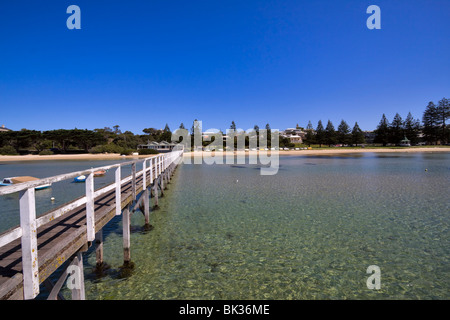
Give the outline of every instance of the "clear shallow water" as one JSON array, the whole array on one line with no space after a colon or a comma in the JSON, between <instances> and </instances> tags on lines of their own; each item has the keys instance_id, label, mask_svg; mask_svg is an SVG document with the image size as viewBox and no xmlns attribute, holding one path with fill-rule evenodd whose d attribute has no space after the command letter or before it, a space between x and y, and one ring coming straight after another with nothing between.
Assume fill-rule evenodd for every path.
<instances>
[{"instance_id":1,"label":"clear shallow water","mask_svg":"<svg viewBox=\"0 0 450 320\"><path fill-rule=\"evenodd\" d=\"M161 210L151 212L151 222L155 228L149 232L142 232L143 216L137 211L132 217L131 257L135 265L132 275L126 278L119 277L118 271L123 262L121 233L122 225L120 216L107 226L104 247L105 260L111 267L104 278L97 279L92 272L95 261L95 254L92 249L85 255L86 295L89 299L450 299L450 273L449 226L450 154L441 154L359 154L336 157L281 157L279 174L272 176L261 176L257 166L203 165L183 165L178 168L165 197L160 200ZM366 288L366 270L369 265L378 265L381 270L381 290L373 291ZM67 288L63 294L70 296Z\"/></svg>"}]
</instances>

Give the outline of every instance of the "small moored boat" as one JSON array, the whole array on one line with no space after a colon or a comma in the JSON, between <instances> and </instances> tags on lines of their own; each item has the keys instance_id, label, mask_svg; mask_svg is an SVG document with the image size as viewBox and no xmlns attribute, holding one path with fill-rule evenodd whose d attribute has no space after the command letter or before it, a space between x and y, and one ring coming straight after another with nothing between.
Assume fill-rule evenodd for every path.
<instances>
[{"instance_id":1,"label":"small moored boat","mask_svg":"<svg viewBox=\"0 0 450 320\"><path fill-rule=\"evenodd\" d=\"M74 178L74 182L85 182L86 178L86 177L85 175L82 175L78 176Z\"/></svg>"},{"instance_id":2,"label":"small moored boat","mask_svg":"<svg viewBox=\"0 0 450 320\"><path fill-rule=\"evenodd\" d=\"M103 176L106 174L106 170L99 170L94 172L94 177L98 177Z\"/></svg>"},{"instance_id":3,"label":"small moored boat","mask_svg":"<svg viewBox=\"0 0 450 320\"><path fill-rule=\"evenodd\" d=\"M39 180L39 178L28 176L20 176L16 177L12 177L4 178L2 182L1 181L0 186L9 186L14 184L18 184L20 183L34 181ZM51 187L51 183L49 184L45 184L35 187L35 190L39 190L44 189Z\"/></svg>"}]
</instances>

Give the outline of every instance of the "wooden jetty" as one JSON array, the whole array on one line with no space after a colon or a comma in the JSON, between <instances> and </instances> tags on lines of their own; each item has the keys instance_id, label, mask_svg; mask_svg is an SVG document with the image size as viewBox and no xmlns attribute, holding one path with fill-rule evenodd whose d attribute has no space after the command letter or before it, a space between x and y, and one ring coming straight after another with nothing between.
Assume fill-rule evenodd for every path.
<instances>
[{"instance_id":1,"label":"wooden jetty","mask_svg":"<svg viewBox=\"0 0 450 320\"><path fill-rule=\"evenodd\" d=\"M0 234L0 300L9 299L33 299L40 293L40 285L44 284L50 291L49 299L60 299L59 291L67 280L71 279L72 299L85 299L82 255L92 244L96 243L97 264L103 263L102 228L117 215L122 215L123 223L123 239L124 267L131 262L130 245L130 214L140 207L144 210L145 223L149 224L151 190L153 190L155 206L158 206L158 195L163 193L164 187L171 177L176 167L182 159L183 150L182 147L171 152L143 159L120 163L108 166L70 173L0 188L0 196L18 192L20 208L20 225ZM86 195L36 218L35 189L39 185L72 179L80 175L86 175ZM94 191L94 172L100 170L111 170L115 168L115 183ZM63 265L68 266L56 283L50 281L49 276ZM131 165L132 174L124 179L121 175L122 167ZM136 171L136 163L142 163L142 170ZM77 273L77 268L82 271Z\"/></svg>"}]
</instances>

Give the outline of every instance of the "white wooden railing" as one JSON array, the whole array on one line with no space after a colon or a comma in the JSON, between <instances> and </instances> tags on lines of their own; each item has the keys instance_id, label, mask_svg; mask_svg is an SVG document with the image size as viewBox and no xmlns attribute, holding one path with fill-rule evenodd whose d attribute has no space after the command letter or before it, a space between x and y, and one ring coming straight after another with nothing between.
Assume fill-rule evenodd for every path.
<instances>
[{"instance_id":1,"label":"white wooden railing","mask_svg":"<svg viewBox=\"0 0 450 320\"><path fill-rule=\"evenodd\" d=\"M95 237L95 218L94 201L97 197L115 189L116 215L121 215L121 186L131 181L133 200L136 200L136 179L141 174L143 178L142 190L146 190L173 162L177 164L182 160L183 148L178 147L171 152L143 159L126 162L64 174L9 186L0 187L0 196L19 192L20 226L9 230L0 235L0 248L20 238L21 240L24 299L33 299L39 292L39 275L37 241L37 229L53 220L78 207L86 204L86 217L87 241L93 241ZM75 178L81 175L86 175L86 191L84 196L62 207L36 218L35 187ZM115 182L98 190L94 190L94 172L101 170L110 170L115 168ZM132 175L121 179L121 167L132 165ZM136 172L136 165L142 161L143 170ZM147 174L150 170L150 181L147 181Z\"/></svg>"}]
</instances>

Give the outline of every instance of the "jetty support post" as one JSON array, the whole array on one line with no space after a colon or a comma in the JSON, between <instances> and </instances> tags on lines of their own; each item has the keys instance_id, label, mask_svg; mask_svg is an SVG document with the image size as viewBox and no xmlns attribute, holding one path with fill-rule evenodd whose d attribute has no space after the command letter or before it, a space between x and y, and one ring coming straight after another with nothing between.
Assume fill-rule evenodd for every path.
<instances>
[{"instance_id":1,"label":"jetty support post","mask_svg":"<svg viewBox=\"0 0 450 320\"><path fill-rule=\"evenodd\" d=\"M76 267L73 271L72 275L76 276L75 285L72 285L72 300L85 300L85 292L83 264L82 253L78 252L75 256L73 260L72 265Z\"/></svg>"},{"instance_id":2,"label":"jetty support post","mask_svg":"<svg viewBox=\"0 0 450 320\"><path fill-rule=\"evenodd\" d=\"M130 247L130 213L129 206L127 206L123 211L123 241L124 261L124 265L128 265L129 264L131 260Z\"/></svg>"},{"instance_id":3,"label":"jetty support post","mask_svg":"<svg viewBox=\"0 0 450 320\"><path fill-rule=\"evenodd\" d=\"M95 238L96 252L96 267L99 268L103 265L103 229L100 229L96 234Z\"/></svg>"},{"instance_id":4,"label":"jetty support post","mask_svg":"<svg viewBox=\"0 0 450 320\"><path fill-rule=\"evenodd\" d=\"M39 293L39 278L38 261L37 238L36 212L35 201L35 189L32 187L20 192L20 223L22 230L22 236L21 240L22 254L23 278L23 287L24 299L34 299Z\"/></svg>"},{"instance_id":5,"label":"jetty support post","mask_svg":"<svg viewBox=\"0 0 450 320\"><path fill-rule=\"evenodd\" d=\"M154 200L154 209L158 209L159 207L159 200L158 183L158 178L156 178L153 183L153 189L155 202Z\"/></svg>"}]
</instances>

